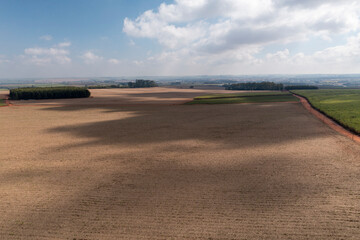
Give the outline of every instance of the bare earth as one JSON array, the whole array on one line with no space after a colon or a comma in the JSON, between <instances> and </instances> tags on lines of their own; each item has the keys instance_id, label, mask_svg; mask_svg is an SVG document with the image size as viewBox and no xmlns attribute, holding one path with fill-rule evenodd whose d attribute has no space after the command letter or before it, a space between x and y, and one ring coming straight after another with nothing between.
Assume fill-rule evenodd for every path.
<instances>
[{"instance_id":1,"label":"bare earth","mask_svg":"<svg viewBox=\"0 0 360 240\"><path fill-rule=\"evenodd\" d=\"M136 90L96 90L92 99L33 101L12 101L16 106L0 108L0 239L359 239L360 233L360 145L334 131L310 114L298 103L235 104L227 105L175 105L205 90L195 90L163 89Z\"/></svg>"}]
</instances>

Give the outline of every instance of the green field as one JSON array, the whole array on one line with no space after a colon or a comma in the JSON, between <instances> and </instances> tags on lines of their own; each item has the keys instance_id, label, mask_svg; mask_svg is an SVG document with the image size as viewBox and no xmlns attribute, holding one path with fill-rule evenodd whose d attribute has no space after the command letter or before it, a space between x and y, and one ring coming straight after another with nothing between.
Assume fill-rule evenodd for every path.
<instances>
[{"instance_id":1,"label":"green field","mask_svg":"<svg viewBox=\"0 0 360 240\"><path fill-rule=\"evenodd\" d=\"M274 102L280 102L297 101L299 100L287 92L241 92L243 93L220 94L195 97L193 101L186 103L189 104L220 104L241 103L251 103Z\"/></svg>"},{"instance_id":2,"label":"green field","mask_svg":"<svg viewBox=\"0 0 360 240\"><path fill-rule=\"evenodd\" d=\"M297 90L291 91L299 95L306 97L312 105L314 107L328 116L332 118L345 127L360 134L360 89L340 89L342 90L334 89L324 89L322 90Z\"/></svg>"}]
</instances>

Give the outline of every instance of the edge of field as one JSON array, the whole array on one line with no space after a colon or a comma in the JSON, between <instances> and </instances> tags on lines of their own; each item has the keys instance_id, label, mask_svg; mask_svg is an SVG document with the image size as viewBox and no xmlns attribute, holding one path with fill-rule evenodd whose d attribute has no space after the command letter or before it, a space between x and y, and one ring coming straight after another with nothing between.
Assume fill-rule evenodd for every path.
<instances>
[{"instance_id":1,"label":"edge of field","mask_svg":"<svg viewBox=\"0 0 360 240\"><path fill-rule=\"evenodd\" d=\"M5 97L0 94L0 107L2 107L7 106L7 102L6 98L1 98L3 97ZM6 89L0 89L0 93L3 91L9 91Z\"/></svg>"},{"instance_id":2,"label":"edge of field","mask_svg":"<svg viewBox=\"0 0 360 240\"><path fill-rule=\"evenodd\" d=\"M346 130L359 137L360 137L360 133L358 132L354 129L348 126L347 126L335 118L329 115L325 112L318 108L314 106L311 102L307 97L300 94L295 93L291 91L290 91L293 95L304 98L312 108L325 116L340 126Z\"/></svg>"}]
</instances>

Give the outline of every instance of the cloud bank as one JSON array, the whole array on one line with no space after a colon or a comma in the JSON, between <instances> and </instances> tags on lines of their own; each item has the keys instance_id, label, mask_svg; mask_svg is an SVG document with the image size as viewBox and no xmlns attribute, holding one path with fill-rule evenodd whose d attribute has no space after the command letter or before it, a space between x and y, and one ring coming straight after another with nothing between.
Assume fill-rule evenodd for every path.
<instances>
[{"instance_id":1,"label":"cloud bank","mask_svg":"<svg viewBox=\"0 0 360 240\"><path fill-rule=\"evenodd\" d=\"M306 65L321 64L323 70L335 62L344 64L353 61L359 48L359 20L360 4L356 1L344 0L340 1L304 0L206 0L176 0L171 4L161 4L157 10L149 10L143 13L135 19L125 18L123 30L130 38L144 38L156 40L162 47L162 52L149 58L148 63L164 63L169 74L173 72L177 64L179 68L186 68L192 73L196 73L195 68L202 74L201 70L214 69L220 74L226 71L236 74L242 73L239 67L246 67L252 71L269 72L273 62L288 68L289 72L298 71L311 71L306 69ZM335 36L348 36L345 45L338 45L309 54L299 53L293 53L287 48L272 53L264 54L264 49L275 45L298 44L311 44L314 38L331 42Z\"/></svg>"}]
</instances>

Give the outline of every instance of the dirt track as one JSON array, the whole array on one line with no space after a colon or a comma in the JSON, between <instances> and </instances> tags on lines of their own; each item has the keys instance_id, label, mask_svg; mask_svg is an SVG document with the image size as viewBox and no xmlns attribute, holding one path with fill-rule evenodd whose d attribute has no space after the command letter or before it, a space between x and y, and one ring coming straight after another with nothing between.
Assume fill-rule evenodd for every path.
<instances>
[{"instance_id":1,"label":"dirt track","mask_svg":"<svg viewBox=\"0 0 360 240\"><path fill-rule=\"evenodd\" d=\"M280 239L356 239L360 234L360 146L332 130L310 114L298 103L280 103L197 106L169 105L188 97L191 93L183 95L178 90L175 98L165 94L137 93L138 99L117 100L119 105L111 105L111 96L106 104L96 105L83 103L78 106L63 106L67 101L61 100L48 106L10 107L0 109L1 122L0 155L0 239L196 239ZM148 103L154 95L153 105Z\"/></svg>"}]
</instances>

